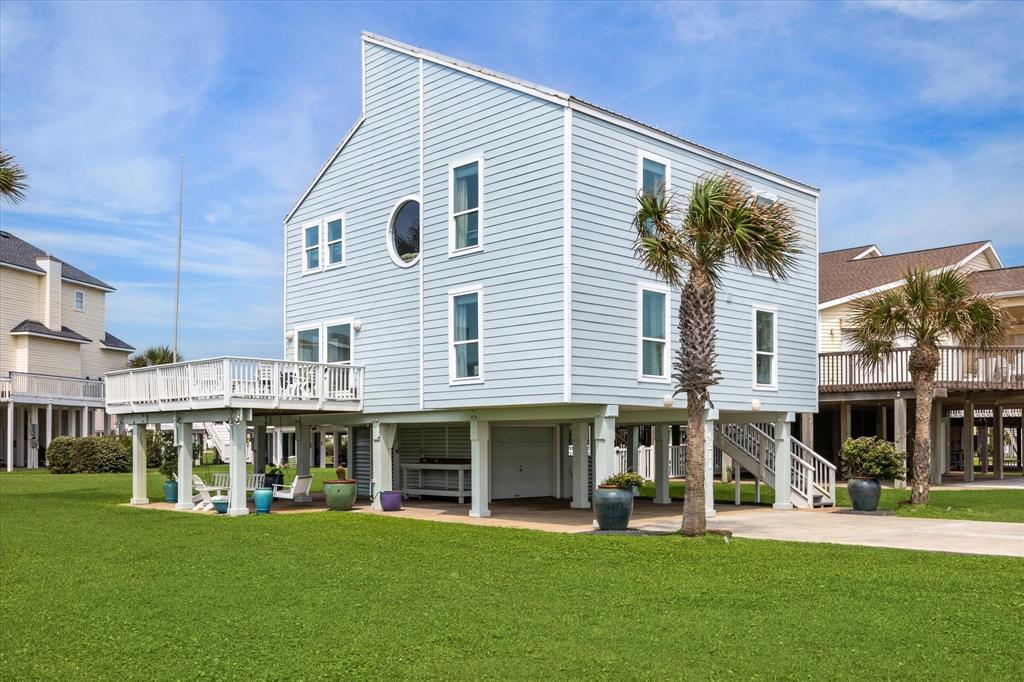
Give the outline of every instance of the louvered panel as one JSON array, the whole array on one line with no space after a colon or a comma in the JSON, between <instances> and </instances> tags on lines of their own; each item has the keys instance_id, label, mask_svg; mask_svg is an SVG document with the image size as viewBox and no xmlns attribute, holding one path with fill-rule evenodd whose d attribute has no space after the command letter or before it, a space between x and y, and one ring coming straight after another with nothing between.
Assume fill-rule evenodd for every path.
<instances>
[{"instance_id":1,"label":"louvered panel","mask_svg":"<svg viewBox=\"0 0 1024 682\"><path fill-rule=\"evenodd\" d=\"M354 444L354 476L358 482L357 489L359 496L369 496L372 473L372 450L371 429L367 427L357 427L353 429Z\"/></svg>"},{"instance_id":2,"label":"louvered panel","mask_svg":"<svg viewBox=\"0 0 1024 682\"><path fill-rule=\"evenodd\" d=\"M453 458L459 458L470 459L471 455L470 432L468 424L455 424L447 427L448 452L446 457Z\"/></svg>"},{"instance_id":3,"label":"louvered panel","mask_svg":"<svg viewBox=\"0 0 1024 682\"><path fill-rule=\"evenodd\" d=\"M447 458L447 427L443 425L430 425L423 427L423 452L422 457L430 459Z\"/></svg>"}]
</instances>

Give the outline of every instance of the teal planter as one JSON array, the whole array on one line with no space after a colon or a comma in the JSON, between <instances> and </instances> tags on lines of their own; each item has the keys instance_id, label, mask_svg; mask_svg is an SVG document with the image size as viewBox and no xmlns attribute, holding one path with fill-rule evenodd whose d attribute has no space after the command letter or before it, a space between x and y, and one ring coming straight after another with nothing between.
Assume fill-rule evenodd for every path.
<instances>
[{"instance_id":1,"label":"teal planter","mask_svg":"<svg viewBox=\"0 0 1024 682\"><path fill-rule=\"evenodd\" d=\"M164 480L163 485L165 501L169 503L176 503L178 500L178 486L177 482Z\"/></svg>"},{"instance_id":2,"label":"teal planter","mask_svg":"<svg viewBox=\"0 0 1024 682\"><path fill-rule=\"evenodd\" d=\"M257 514L269 514L271 511L271 507L273 496L273 489L264 487L266 488L258 488L254 490L253 497Z\"/></svg>"},{"instance_id":3,"label":"teal planter","mask_svg":"<svg viewBox=\"0 0 1024 682\"><path fill-rule=\"evenodd\" d=\"M598 486L593 495L593 499L595 519L600 530L627 530L632 512L634 497L632 491L615 487Z\"/></svg>"},{"instance_id":4,"label":"teal planter","mask_svg":"<svg viewBox=\"0 0 1024 682\"><path fill-rule=\"evenodd\" d=\"M880 483L877 479L863 478L853 478L848 481L847 488L852 504L854 510L871 512L877 510L880 498L881 487Z\"/></svg>"},{"instance_id":5,"label":"teal planter","mask_svg":"<svg viewBox=\"0 0 1024 682\"><path fill-rule=\"evenodd\" d=\"M357 480L333 480L335 481L324 481L324 488L325 500L329 509L337 511L345 511L350 510L353 506L356 498L357 490Z\"/></svg>"},{"instance_id":6,"label":"teal planter","mask_svg":"<svg viewBox=\"0 0 1024 682\"><path fill-rule=\"evenodd\" d=\"M229 497L220 495L222 496L215 496L211 498L215 511L219 514L226 514L229 503Z\"/></svg>"}]
</instances>

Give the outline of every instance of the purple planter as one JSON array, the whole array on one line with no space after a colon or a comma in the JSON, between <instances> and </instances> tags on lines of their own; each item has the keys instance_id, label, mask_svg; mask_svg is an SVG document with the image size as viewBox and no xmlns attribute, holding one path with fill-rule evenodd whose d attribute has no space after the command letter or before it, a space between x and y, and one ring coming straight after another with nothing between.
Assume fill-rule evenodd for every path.
<instances>
[{"instance_id":1,"label":"purple planter","mask_svg":"<svg viewBox=\"0 0 1024 682\"><path fill-rule=\"evenodd\" d=\"M379 492L381 508L384 511L399 511L402 507L402 491L383 491Z\"/></svg>"}]
</instances>

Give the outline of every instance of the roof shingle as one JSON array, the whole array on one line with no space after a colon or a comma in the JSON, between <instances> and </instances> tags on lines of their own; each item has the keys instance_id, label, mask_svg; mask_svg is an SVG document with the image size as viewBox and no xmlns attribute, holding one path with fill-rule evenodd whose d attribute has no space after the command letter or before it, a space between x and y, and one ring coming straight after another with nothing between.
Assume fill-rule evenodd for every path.
<instances>
[{"instance_id":1,"label":"roof shingle","mask_svg":"<svg viewBox=\"0 0 1024 682\"><path fill-rule=\"evenodd\" d=\"M40 322L33 320L24 320L10 330L12 334L22 333L23 334L37 334L76 342L87 343L91 340L63 325L60 330L55 330L47 327Z\"/></svg>"},{"instance_id":2,"label":"roof shingle","mask_svg":"<svg viewBox=\"0 0 1024 682\"><path fill-rule=\"evenodd\" d=\"M36 272L43 273L44 271L36 264L36 259L49 256L46 252L6 231L0 231L0 262ZM54 258L62 263L62 279L78 282L107 289L114 290L112 286L62 260Z\"/></svg>"},{"instance_id":3,"label":"roof shingle","mask_svg":"<svg viewBox=\"0 0 1024 682\"><path fill-rule=\"evenodd\" d=\"M1024 266L1016 266L1014 267L990 270L976 271L969 274L968 279L974 292L980 294L995 294L1013 292L1024 292Z\"/></svg>"},{"instance_id":4,"label":"roof shingle","mask_svg":"<svg viewBox=\"0 0 1024 682\"><path fill-rule=\"evenodd\" d=\"M136 349L124 341L106 331L102 343L108 348L120 350L133 351Z\"/></svg>"}]
</instances>

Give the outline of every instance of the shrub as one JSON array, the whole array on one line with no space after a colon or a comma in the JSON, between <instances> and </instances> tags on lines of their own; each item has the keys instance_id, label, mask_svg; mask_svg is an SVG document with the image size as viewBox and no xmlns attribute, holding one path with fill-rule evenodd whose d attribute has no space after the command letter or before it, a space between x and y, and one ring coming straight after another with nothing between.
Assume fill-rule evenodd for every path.
<instances>
[{"instance_id":1,"label":"shrub","mask_svg":"<svg viewBox=\"0 0 1024 682\"><path fill-rule=\"evenodd\" d=\"M613 475L604 480L602 485L611 486L628 490L646 484L648 481L636 472L627 472Z\"/></svg>"},{"instance_id":2,"label":"shrub","mask_svg":"<svg viewBox=\"0 0 1024 682\"><path fill-rule=\"evenodd\" d=\"M902 479L906 476L905 456L897 451L892 443L875 437L863 437L854 439L848 439L841 448L841 457L844 469L852 477L858 477L888 479Z\"/></svg>"},{"instance_id":3,"label":"shrub","mask_svg":"<svg viewBox=\"0 0 1024 682\"><path fill-rule=\"evenodd\" d=\"M113 436L94 436L95 444L92 454L89 471L93 473L121 473L130 472L132 467L131 458L131 447L130 438L125 438Z\"/></svg>"},{"instance_id":4,"label":"shrub","mask_svg":"<svg viewBox=\"0 0 1024 682\"><path fill-rule=\"evenodd\" d=\"M173 480L177 471L177 459L178 461L177 449L172 445L164 449L164 458L159 467L160 473L168 480Z\"/></svg>"},{"instance_id":5,"label":"shrub","mask_svg":"<svg viewBox=\"0 0 1024 682\"><path fill-rule=\"evenodd\" d=\"M73 473L72 462L72 455L75 439L65 436L60 436L52 440L45 450L45 455L47 467L51 473L58 474Z\"/></svg>"},{"instance_id":6,"label":"shrub","mask_svg":"<svg viewBox=\"0 0 1024 682\"><path fill-rule=\"evenodd\" d=\"M76 438L74 444L72 452L72 470L76 473L84 473L91 472L95 461L98 457L99 447L94 437L86 437Z\"/></svg>"}]
</instances>

